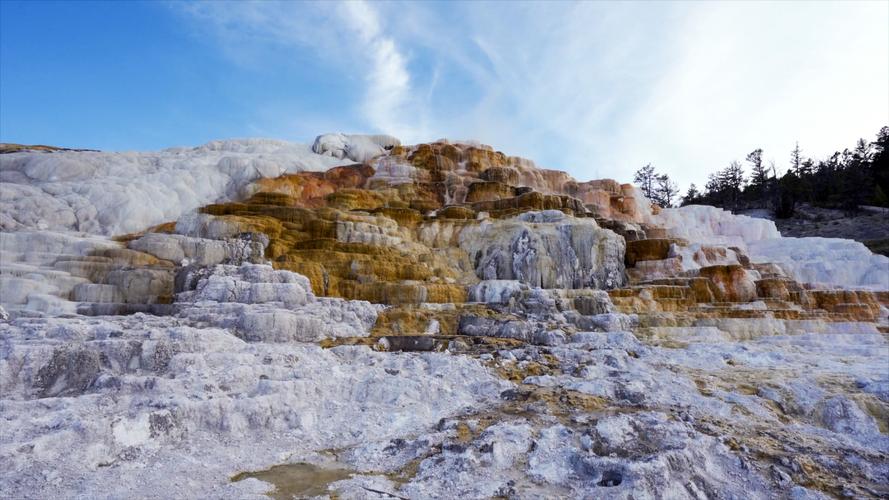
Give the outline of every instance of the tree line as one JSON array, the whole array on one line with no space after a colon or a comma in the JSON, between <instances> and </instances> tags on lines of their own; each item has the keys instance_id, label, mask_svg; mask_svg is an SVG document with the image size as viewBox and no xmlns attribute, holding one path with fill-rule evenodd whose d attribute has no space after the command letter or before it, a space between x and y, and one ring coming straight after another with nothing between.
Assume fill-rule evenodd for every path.
<instances>
[{"instance_id":1,"label":"tree line","mask_svg":"<svg viewBox=\"0 0 889 500\"><path fill-rule=\"evenodd\" d=\"M861 205L889 206L889 127L882 127L875 141L859 140L853 148L835 152L826 159L817 160L805 156L798 143L790 154L786 170L781 176L774 162L765 164L761 147L746 155L744 162L732 161L728 166L709 175L702 191L693 183L684 196L678 198L678 188L666 174L658 174L650 163L635 172L634 181L648 198L663 207L672 207L677 202L682 205L697 204L711 205L733 210L756 208L772 209L778 218L790 217L801 202L818 206L856 211Z\"/></svg>"}]
</instances>

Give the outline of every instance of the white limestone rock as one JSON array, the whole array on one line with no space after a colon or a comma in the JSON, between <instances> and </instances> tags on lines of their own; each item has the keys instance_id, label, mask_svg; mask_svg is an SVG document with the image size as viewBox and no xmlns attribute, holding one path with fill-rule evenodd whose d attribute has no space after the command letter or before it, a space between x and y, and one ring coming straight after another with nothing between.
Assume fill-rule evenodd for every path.
<instances>
[{"instance_id":1,"label":"white limestone rock","mask_svg":"<svg viewBox=\"0 0 889 500\"><path fill-rule=\"evenodd\" d=\"M365 301L349 301L341 299L315 298L307 277L285 270L276 270L268 265L244 264L240 266L218 265L208 268L193 268L184 270L177 279L177 307L180 316L235 331L243 338L250 341L277 342L314 342L327 338L367 336L382 307Z\"/></svg>"},{"instance_id":2,"label":"white limestone rock","mask_svg":"<svg viewBox=\"0 0 889 500\"><path fill-rule=\"evenodd\" d=\"M11 315L50 315L75 314L77 305L69 299L77 288L90 282L91 267L96 268L101 264L77 261L95 252L120 249L121 245L104 237L84 234L49 231L30 230L12 232L0 231L0 303Z\"/></svg>"},{"instance_id":3,"label":"white limestone rock","mask_svg":"<svg viewBox=\"0 0 889 500\"><path fill-rule=\"evenodd\" d=\"M385 153L388 149L401 144L397 138L386 135L368 135L332 133L320 135L316 138L312 146L312 151L317 154L342 159L347 159L361 163Z\"/></svg>"},{"instance_id":4,"label":"white limestone rock","mask_svg":"<svg viewBox=\"0 0 889 500\"><path fill-rule=\"evenodd\" d=\"M109 272L105 279L107 284L115 286L122 292L124 298L123 302L129 303L146 304L155 303L162 299L168 299L173 289L174 275L172 269L116 269Z\"/></svg>"},{"instance_id":5,"label":"white limestone rock","mask_svg":"<svg viewBox=\"0 0 889 500\"><path fill-rule=\"evenodd\" d=\"M611 288L621 285L624 280L624 239L610 231L599 227L594 220L569 217L558 211L530 212L509 220L485 221L478 225L466 228L460 235L459 244L469 255L479 278L485 280L516 280L534 287L549 288Z\"/></svg>"},{"instance_id":6,"label":"white limestone rock","mask_svg":"<svg viewBox=\"0 0 889 500\"><path fill-rule=\"evenodd\" d=\"M306 277L261 263L267 240L249 234L249 225L191 211L197 205L238 196L254 178L377 158L398 140L337 134L318 137L314 150L275 141L225 141L155 153L19 153L0 157L0 228L0 262L0 468L0 491L11 497L120 498L139 494L160 498L257 498L273 488L257 478L231 482L233 475L280 464L333 462L324 450L337 449L335 465L355 473L326 487L339 498L522 497L817 498L793 481L804 481L797 455L821 477L847 481L852 495L886 495L888 441L876 419L886 413L889 344L876 323L777 319L760 300L734 310L764 313L762 319L701 314L694 319L618 314L604 289L623 284L623 239L588 220L553 211L531 212L508 220L430 221L410 235L383 217L350 214L336 225L338 241L407 248L415 237L450 259L449 247L481 281L467 291L472 304L460 313L456 333L513 339L490 349L486 339L451 339L448 352L379 352L362 345L321 349L317 341L369 335L384 305L315 296ZM693 272L702 266L742 264L745 251L777 262L790 274L869 287L885 262L848 245L779 238L773 227L706 207L689 207L652 215L639 195L635 214L693 242L670 251L678 272ZM75 317L72 300L104 304L150 301L172 288L173 269L166 261L142 267L126 264L154 258L177 263L175 303L162 315ZM129 250L106 238L49 229L82 229L105 235L178 219L174 235L150 233L132 241ZM421 339L439 342L453 304L423 305L417 309L432 316ZM392 185L413 180L420 172L380 159L376 178ZM749 450L774 450L776 439L785 449L787 461L766 459ZM563 178L529 170L541 186ZM108 268L109 254L126 265ZM484 346L480 355L467 345L473 340ZM466 186L449 186L448 197ZM712 251L713 245L740 250ZM844 262L832 268L817 262Z\"/></svg>"},{"instance_id":7,"label":"white limestone rock","mask_svg":"<svg viewBox=\"0 0 889 500\"><path fill-rule=\"evenodd\" d=\"M197 212L189 212L184 214L176 220L175 227L175 233L181 235L198 238L204 238L214 240L225 240L237 237L244 232L244 228L239 224L234 222L230 219Z\"/></svg>"},{"instance_id":8,"label":"white limestone rock","mask_svg":"<svg viewBox=\"0 0 889 500\"><path fill-rule=\"evenodd\" d=\"M863 244L850 240L830 238L786 238L781 236L772 221L741 215L710 206L689 205L679 208L662 210L657 214L648 216L647 222L666 229L670 236L685 239L697 245L716 245L737 248L747 253L753 262L777 264L790 276L801 282L843 287L889 290L889 258L871 253ZM691 248L675 250L671 256L681 256L683 267L700 260L699 249Z\"/></svg>"},{"instance_id":9,"label":"white limestone rock","mask_svg":"<svg viewBox=\"0 0 889 500\"><path fill-rule=\"evenodd\" d=\"M889 290L889 257L873 253L861 243L851 240L831 238L809 237L805 238L790 238L768 239L750 243L749 250L751 260L755 262L772 262L777 264L788 274L800 282L854 288L868 288L880 290Z\"/></svg>"},{"instance_id":10,"label":"white limestone rock","mask_svg":"<svg viewBox=\"0 0 889 500\"><path fill-rule=\"evenodd\" d=\"M264 261L264 253L267 240L244 238L231 238L223 240L216 239L196 238L177 234L155 233L148 233L128 244L129 248L153 255L158 258L181 264L208 266L224 263L259 262Z\"/></svg>"},{"instance_id":11,"label":"white limestone rock","mask_svg":"<svg viewBox=\"0 0 889 500\"><path fill-rule=\"evenodd\" d=\"M401 232L402 230L394 220L384 217L354 215L352 220L336 220L336 234L337 240L346 243L359 243L378 246L395 247L403 246L404 236Z\"/></svg>"},{"instance_id":12,"label":"white limestone rock","mask_svg":"<svg viewBox=\"0 0 889 500\"><path fill-rule=\"evenodd\" d=\"M179 293L178 300L184 302L212 301L217 302L233 302L251 304L274 302L282 303L285 307L300 306L315 300L307 277L285 270L275 270L268 265L244 264L240 266L224 265L217 265L207 269L200 269L195 276L183 277L183 285L193 289Z\"/></svg>"},{"instance_id":13,"label":"white limestone rock","mask_svg":"<svg viewBox=\"0 0 889 500\"><path fill-rule=\"evenodd\" d=\"M108 235L138 232L157 224L177 219L182 214L209 203L233 199L254 179L304 171L321 171L346 163L342 158L316 154L306 145L267 139L238 139L212 142L193 148L173 148L156 152L127 152L123 153L80 151L11 153L0 156L0 229L38 229L69 230Z\"/></svg>"},{"instance_id":14,"label":"white limestone rock","mask_svg":"<svg viewBox=\"0 0 889 500\"><path fill-rule=\"evenodd\" d=\"M690 271L699 269L702 267L714 266L741 265L744 260L745 255L739 250L725 247L716 247L704 245L697 243L691 243L687 245L672 244L669 251L669 257L674 258L678 258L682 271Z\"/></svg>"},{"instance_id":15,"label":"white limestone rock","mask_svg":"<svg viewBox=\"0 0 889 500\"><path fill-rule=\"evenodd\" d=\"M230 483L229 478L237 471L263 469L292 457L310 456L320 450L349 447L414 434L467 407L480 407L510 385L493 377L474 359L437 353L381 354L364 347L321 348L307 344L245 342L222 329L181 325L183 319L137 315L125 317L63 319L22 319L0 325L0 409L6 421L0 438L0 460L6 472L0 476L0 489L10 497L124 497L137 488L152 497L243 497L245 491L260 492L256 484Z\"/></svg>"},{"instance_id":16,"label":"white limestone rock","mask_svg":"<svg viewBox=\"0 0 889 500\"><path fill-rule=\"evenodd\" d=\"M468 293L468 300L471 302L480 302L490 304L509 304L511 300L519 298L523 290L528 289L528 286L516 280L504 280L491 279L479 281L479 283L470 287Z\"/></svg>"},{"instance_id":17,"label":"white limestone rock","mask_svg":"<svg viewBox=\"0 0 889 500\"><path fill-rule=\"evenodd\" d=\"M741 215L736 215L730 212L716 207L700 205L688 205L678 208L662 209L659 213L647 216L646 222L666 229L670 236L685 239L693 243L733 246L745 249L747 244L760 240L781 237L773 221Z\"/></svg>"},{"instance_id":18,"label":"white limestone rock","mask_svg":"<svg viewBox=\"0 0 889 500\"><path fill-rule=\"evenodd\" d=\"M420 170L409 163L395 157L382 157L374 162L374 175L369 179L369 183L373 183L377 181L392 185L396 185L415 182L420 176Z\"/></svg>"}]
</instances>

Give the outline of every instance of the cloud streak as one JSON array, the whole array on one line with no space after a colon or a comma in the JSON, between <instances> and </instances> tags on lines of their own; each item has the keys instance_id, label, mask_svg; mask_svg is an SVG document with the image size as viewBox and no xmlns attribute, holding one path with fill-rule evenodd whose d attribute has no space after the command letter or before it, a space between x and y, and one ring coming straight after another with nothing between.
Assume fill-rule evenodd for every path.
<instances>
[{"instance_id":1,"label":"cloud streak","mask_svg":"<svg viewBox=\"0 0 889 500\"><path fill-rule=\"evenodd\" d=\"M359 42L358 46L364 50L369 64L368 73L366 77L367 87L362 109L365 118L376 130L405 137L416 138L415 132L403 119L410 116L409 103L411 95L411 83L405 59L393 38L385 35L380 17L371 4L362 0L338 4L343 19L347 27L352 31Z\"/></svg>"},{"instance_id":2,"label":"cloud streak","mask_svg":"<svg viewBox=\"0 0 889 500\"><path fill-rule=\"evenodd\" d=\"M201 4L187 14L200 26L211 26L220 44L235 57L261 58L261 46L280 43L298 50L308 50L337 74L356 79L355 108L330 112L342 116L343 128L359 126L396 135L409 142L440 138L476 138L512 154L520 154L548 167L566 169L578 178L611 177L627 181L638 167L650 161L684 185L705 180L706 174L760 146L780 167L797 139L807 154L818 157L853 143L858 136L870 137L889 120L889 4L876 2L636 3L408 3L370 3L361 1L338 4L273 3Z\"/></svg>"},{"instance_id":3,"label":"cloud streak","mask_svg":"<svg viewBox=\"0 0 889 500\"><path fill-rule=\"evenodd\" d=\"M293 61L269 60L270 49L283 47L297 53L308 51L319 65L331 68L349 78L356 78L365 83L355 92L362 95L358 124L376 131L394 134L420 140L415 127L403 119L413 114L409 108L414 102L407 62L396 41L385 33L384 23L373 5L362 0L338 3L286 2L208 2L171 5L203 34L212 37L224 53L237 63L249 67L261 68L273 64L301 64L301 58L294 57ZM345 115L355 110L330 110L347 121Z\"/></svg>"}]
</instances>

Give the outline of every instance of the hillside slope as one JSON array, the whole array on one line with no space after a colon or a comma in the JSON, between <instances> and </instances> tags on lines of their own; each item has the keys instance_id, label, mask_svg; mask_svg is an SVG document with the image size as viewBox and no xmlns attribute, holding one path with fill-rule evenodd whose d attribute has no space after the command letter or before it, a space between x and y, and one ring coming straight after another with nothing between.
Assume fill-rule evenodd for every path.
<instances>
[{"instance_id":1,"label":"hillside slope","mask_svg":"<svg viewBox=\"0 0 889 500\"><path fill-rule=\"evenodd\" d=\"M795 217L775 220L776 224L782 235L797 237L821 237L851 239L861 242L876 253L889 256L889 209L874 207L864 207L860 212L849 214L842 210L826 209L804 205L797 208Z\"/></svg>"}]
</instances>

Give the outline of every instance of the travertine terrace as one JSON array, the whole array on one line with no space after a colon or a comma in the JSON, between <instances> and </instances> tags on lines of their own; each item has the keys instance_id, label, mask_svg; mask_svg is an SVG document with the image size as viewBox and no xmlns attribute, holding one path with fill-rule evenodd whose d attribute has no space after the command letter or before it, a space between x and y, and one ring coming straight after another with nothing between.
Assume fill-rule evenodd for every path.
<instances>
[{"instance_id":1,"label":"travertine terrace","mask_svg":"<svg viewBox=\"0 0 889 500\"><path fill-rule=\"evenodd\" d=\"M310 146L270 140L224 141L151 153L107 153L88 151L21 151L0 155L0 300L3 318L0 322L0 491L11 498L158 498L320 495L341 498L809 498L889 496L889 260L850 240L781 237L773 223L703 206L661 210L631 185L609 180L582 181L481 145L446 141L404 146L394 137L326 134Z\"/></svg>"}]
</instances>

